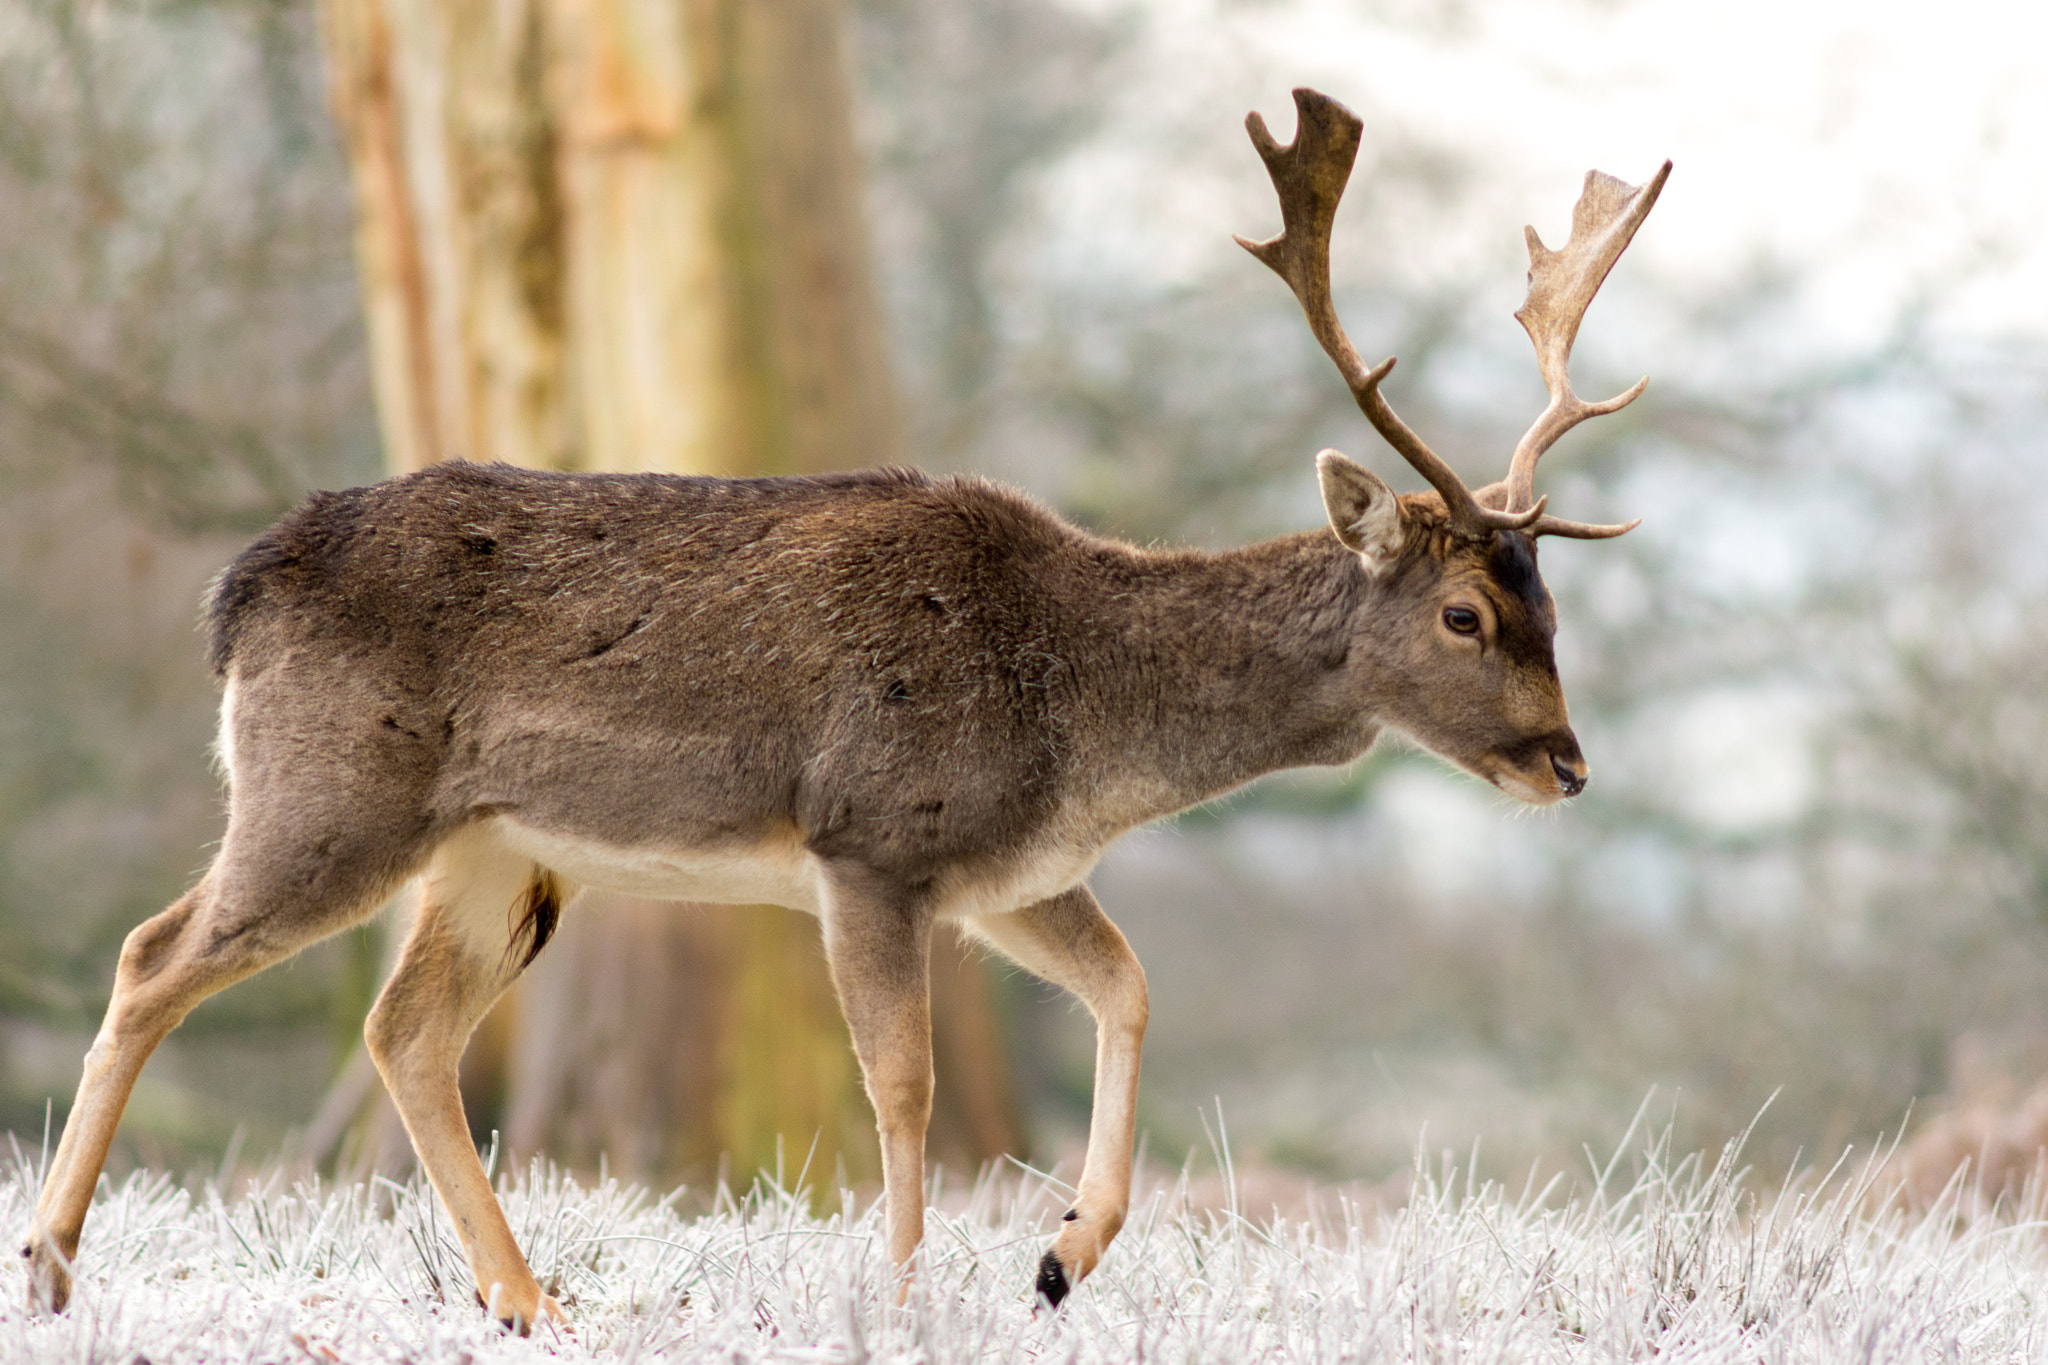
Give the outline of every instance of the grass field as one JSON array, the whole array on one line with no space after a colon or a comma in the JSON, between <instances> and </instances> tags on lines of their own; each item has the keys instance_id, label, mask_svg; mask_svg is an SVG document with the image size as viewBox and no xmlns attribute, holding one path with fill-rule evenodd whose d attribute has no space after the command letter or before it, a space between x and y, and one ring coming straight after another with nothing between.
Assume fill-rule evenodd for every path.
<instances>
[{"instance_id":1,"label":"grass field","mask_svg":"<svg viewBox=\"0 0 2048 1365\"><path fill-rule=\"evenodd\" d=\"M54 1321L22 1312L23 1272L9 1270L0 1307L0 1359L166 1365L203 1361L490 1362L537 1359L780 1361L1554 1361L2019 1363L2048 1356L2048 1233L2034 1200L1971 1221L1954 1217L1952 1197L1930 1214L1907 1214L1881 1200L1883 1162L1848 1156L1832 1171L1780 1183L1740 1169L1736 1152L1679 1158L1660 1137L1636 1135L1601 1165L1518 1191L1474 1180L1450 1160L1419 1167L1406 1203L1378 1211L1333 1196L1305 1221L1276 1221L1230 1206L1202 1208L1185 1178L1150 1189L1100 1271L1058 1313L1036 1312L1027 1294L1035 1262L1066 1201L1059 1183L1033 1173L986 1179L929 1221L926 1266L906 1308L894 1308L873 1208L852 1199L826 1216L769 1184L698 1217L616 1182L585 1187L541 1167L501 1183L511 1220L538 1273L572 1309L571 1330L520 1341L499 1333L479 1312L447 1222L422 1184L291 1185L278 1176L229 1193L145 1173L105 1187L89 1223L73 1308ZM22 1227L34 1188L33 1161L19 1160L0 1188L0 1218Z\"/></svg>"}]
</instances>

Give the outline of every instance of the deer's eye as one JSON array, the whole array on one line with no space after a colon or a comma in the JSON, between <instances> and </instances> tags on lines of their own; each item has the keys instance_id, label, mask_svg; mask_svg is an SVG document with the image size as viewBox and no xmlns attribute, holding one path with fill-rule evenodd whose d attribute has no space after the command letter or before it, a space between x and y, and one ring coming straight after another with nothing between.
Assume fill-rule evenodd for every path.
<instances>
[{"instance_id":1,"label":"deer's eye","mask_svg":"<svg viewBox=\"0 0 2048 1365\"><path fill-rule=\"evenodd\" d=\"M1476 635L1480 628L1480 617L1473 609L1457 606L1445 608L1443 615L1444 624L1453 632L1463 635Z\"/></svg>"}]
</instances>

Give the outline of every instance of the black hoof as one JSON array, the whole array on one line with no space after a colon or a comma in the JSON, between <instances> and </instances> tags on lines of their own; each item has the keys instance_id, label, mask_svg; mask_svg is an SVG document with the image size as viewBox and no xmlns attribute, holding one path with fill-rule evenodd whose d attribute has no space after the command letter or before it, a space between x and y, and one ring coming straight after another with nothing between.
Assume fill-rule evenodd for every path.
<instances>
[{"instance_id":1,"label":"black hoof","mask_svg":"<svg viewBox=\"0 0 2048 1365\"><path fill-rule=\"evenodd\" d=\"M1035 1283L1036 1292L1053 1308L1057 1309L1070 1291L1069 1281L1061 1264L1055 1255L1049 1250L1041 1260Z\"/></svg>"}]
</instances>

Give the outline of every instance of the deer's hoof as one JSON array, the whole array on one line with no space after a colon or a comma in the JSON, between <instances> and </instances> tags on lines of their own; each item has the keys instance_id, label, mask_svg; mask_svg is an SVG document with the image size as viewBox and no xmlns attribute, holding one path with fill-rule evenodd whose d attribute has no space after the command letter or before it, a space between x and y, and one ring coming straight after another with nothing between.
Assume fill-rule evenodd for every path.
<instances>
[{"instance_id":1,"label":"deer's hoof","mask_svg":"<svg viewBox=\"0 0 2048 1365\"><path fill-rule=\"evenodd\" d=\"M495 1316L499 1326L510 1334L523 1337L529 1336L538 1324L544 1322L558 1329L567 1329L568 1319L564 1310L554 1298L538 1291L536 1286L529 1307L507 1303L507 1297L501 1289L497 1291L493 1303L483 1303L487 1311L492 1311L495 1305Z\"/></svg>"},{"instance_id":2,"label":"deer's hoof","mask_svg":"<svg viewBox=\"0 0 2048 1365\"><path fill-rule=\"evenodd\" d=\"M1066 1271L1055 1253L1049 1250L1041 1260L1035 1282L1036 1293L1050 1308L1057 1309L1070 1291L1071 1285Z\"/></svg>"},{"instance_id":3,"label":"deer's hoof","mask_svg":"<svg viewBox=\"0 0 2048 1365\"><path fill-rule=\"evenodd\" d=\"M71 1297L72 1279L67 1258L42 1235L36 1234L21 1248L21 1255L28 1263L27 1307L31 1314L54 1314L63 1312Z\"/></svg>"},{"instance_id":4,"label":"deer's hoof","mask_svg":"<svg viewBox=\"0 0 2048 1365\"><path fill-rule=\"evenodd\" d=\"M513 1330L520 1335L529 1335L534 1325L544 1323L557 1330L566 1330L569 1324L568 1315L556 1299L546 1294L541 1294L537 1301L533 1321Z\"/></svg>"}]
</instances>

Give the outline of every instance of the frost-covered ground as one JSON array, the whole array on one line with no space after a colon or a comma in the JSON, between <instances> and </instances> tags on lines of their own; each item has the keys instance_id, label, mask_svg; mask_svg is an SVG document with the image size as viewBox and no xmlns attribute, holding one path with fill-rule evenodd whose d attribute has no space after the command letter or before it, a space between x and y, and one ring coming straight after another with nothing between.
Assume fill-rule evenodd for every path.
<instances>
[{"instance_id":1,"label":"frost-covered ground","mask_svg":"<svg viewBox=\"0 0 2048 1365\"><path fill-rule=\"evenodd\" d=\"M572 1307L573 1329L523 1342L498 1333L479 1313L446 1222L422 1186L265 1184L223 1195L145 1174L104 1190L89 1224L74 1307L60 1320L25 1315L20 1269L0 1281L0 1360L48 1362L346 1361L487 1362L539 1359L794 1361L1490 1361L1849 1362L2025 1362L2048 1354L2048 1227L2027 1211L1973 1220L1902 1214L1871 1194L1877 1173L1851 1164L1775 1193L1724 1157L1676 1159L1654 1139L1568 1186L1508 1192L1445 1168L1421 1172L1406 1207L1378 1215L1336 1202L1334 1216L1277 1224L1198 1206L1183 1180L1143 1199L1102 1269L1056 1313L1035 1313L1026 1293L1044 1240L1065 1204L1060 1186L1038 1176L988 1181L929 1223L926 1269L907 1308L894 1308L871 1207L821 1217L771 1188L697 1218L624 1185L580 1186L545 1170L503 1184L511 1219L538 1272ZM33 1172L18 1168L0 1187L0 1217L17 1229L25 1218Z\"/></svg>"}]
</instances>

